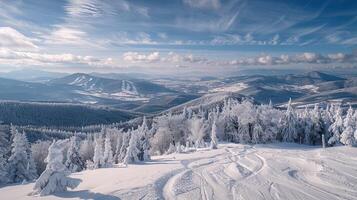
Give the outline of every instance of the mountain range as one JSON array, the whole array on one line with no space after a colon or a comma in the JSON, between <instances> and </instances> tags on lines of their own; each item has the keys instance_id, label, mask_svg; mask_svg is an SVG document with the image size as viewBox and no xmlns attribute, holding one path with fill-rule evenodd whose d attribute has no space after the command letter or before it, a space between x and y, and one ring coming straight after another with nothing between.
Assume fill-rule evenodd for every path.
<instances>
[{"instance_id":1,"label":"mountain range","mask_svg":"<svg viewBox=\"0 0 357 200\"><path fill-rule=\"evenodd\" d=\"M0 120L5 121L3 117L8 116L9 109L2 108L13 103L13 108L23 109L31 114L26 115L31 116L33 111L40 106L42 110L53 109L53 102L57 105L55 110L68 105L85 106L80 112L87 112L88 105L96 109L90 109L89 114L101 109L108 111L107 117L117 114L124 116L119 120L124 121L139 115L160 113L168 110L175 111L182 109L186 106L200 106L205 105L213 107L222 103L226 98L252 98L254 102L268 104L271 100L276 106L283 105L291 98L295 105L301 106L324 102L337 102L348 103L353 106L357 105L357 76L347 76L341 77L320 72L314 71L303 74L273 75L268 76L260 75L239 76L219 78L215 77L189 78L137 78L133 75L107 74L90 74L78 73L62 76L56 75L48 80L39 82L18 80L7 78L0 78L0 101L7 103L0 104L3 114ZM112 123L112 120L104 120L103 123ZM60 112L63 117L69 113ZM91 120L86 120L86 124L91 124Z\"/></svg>"}]
</instances>

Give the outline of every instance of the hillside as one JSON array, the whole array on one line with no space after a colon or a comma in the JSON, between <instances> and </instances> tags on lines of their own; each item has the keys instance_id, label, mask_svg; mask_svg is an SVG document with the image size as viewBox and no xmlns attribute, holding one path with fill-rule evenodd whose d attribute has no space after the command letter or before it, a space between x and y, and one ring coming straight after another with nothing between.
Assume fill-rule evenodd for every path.
<instances>
[{"instance_id":1,"label":"hillside","mask_svg":"<svg viewBox=\"0 0 357 200\"><path fill-rule=\"evenodd\" d=\"M324 149L302 145L286 144L254 145L221 144L217 150L200 149L199 151L192 153L173 154L153 157L152 161L136 165L130 165L124 168L116 166L112 168L107 168L83 171L78 173L74 173L70 176L82 181L76 189L45 197L27 196L32 191L33 183L14 185L0 188L0 195L5 199L29 200L34 199L45 200L70 199L104 199L108 200L161 199L183 199L192 200L209 198L216 199L235 199L239 198L250 199L274 199L278 200L295 199L315 200L320 199L357 199L356 171L357 163L353 157L357 152L355 148L339 147Z\"/></svg>"},{"instance_id":2,"label":"hillside","mask_svg":"<svg viewBox=\"0 0 357 200\"><path fill-rule=\"evenodd\" d=\"M86 106L73 104L55 103L34 103L12 102L0 102L0 121L6 124L23 125L53 126L63 127L61 126L82 126L94 124L108 124L116 122L125 121L129 120L137 116L137 114L116 109L110 109L91 106Z\"/></svg>"}]
</instances>

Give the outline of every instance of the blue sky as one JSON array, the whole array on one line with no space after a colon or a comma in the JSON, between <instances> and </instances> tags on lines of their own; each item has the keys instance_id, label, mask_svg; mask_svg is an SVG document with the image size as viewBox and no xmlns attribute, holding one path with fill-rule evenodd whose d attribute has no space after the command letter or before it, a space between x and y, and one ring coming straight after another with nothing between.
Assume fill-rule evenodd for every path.
<instances>
[{"instance_id":1,"label":"blue sky","mask_svg":"<svg viewBox=\"0 0 357 200\"><path fill-rule=\"evenodd\" d=\"M55 71L82 72L98 71L102 72L138 71L167 72L187 70L209 71L234 70L239 68L258 67L272 68L283 67L329 67L342 66L355 67L357 39L357 1L353 0L225 0L79 0L58 0L54 1L42 0L0 0L0 72L23 68L35 68Z\"/></svg>"}]
</instances>

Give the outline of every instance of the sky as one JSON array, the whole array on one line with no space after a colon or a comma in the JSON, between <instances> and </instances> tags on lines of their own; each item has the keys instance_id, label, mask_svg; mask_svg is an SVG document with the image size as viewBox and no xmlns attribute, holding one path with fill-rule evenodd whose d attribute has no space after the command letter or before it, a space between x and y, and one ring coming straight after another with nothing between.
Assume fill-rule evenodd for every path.
<instances>
[{"instance_id":1,"label":"sky","mask_svg":"<svg viewBox=\"0 0 357 200\"><path fill-rule=\"evenodd\" d=\"M249 68L287 68L356 67L357 55L357 0L180 0L21 0L0 0L0 71L9 71L21 69L35 69L66 72L128 72L173 73L182 71L213 72L231 71Z\"/></svg>"}]
</instances>

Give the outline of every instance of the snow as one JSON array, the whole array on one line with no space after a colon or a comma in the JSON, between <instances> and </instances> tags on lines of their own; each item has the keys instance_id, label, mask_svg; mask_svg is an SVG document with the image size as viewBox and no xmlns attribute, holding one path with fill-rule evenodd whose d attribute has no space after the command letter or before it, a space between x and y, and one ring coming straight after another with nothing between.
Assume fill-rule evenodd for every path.
<instances>
[{"instance_id":1,"label":"snow","mask_svg":"<svg viewBox=\"0 0 357 200\"><path fill-rule=\"evenodd\" d=\"M71 177L83 180L76 189L49 196L41 197L27 196L32 191L33 183L8 186L0 188L0 196L4 199L17 199L21 200L32 199L121 199L307 199L357 199L357 160L355 156L357 152L357 148L341 146L323 149L309 146L287 143L279 143L263 145L220 144L216 150L202 149L192 153L172 154L152 157L152 161L141 164L129 165L125 168L106 168L84 171L72 174Z\"/></svg>"},{"instance_id":2,"label":"snow","mask_svg":"<svg viewBox=\"0 0 357 200\"><path fill-rule=\"evenodd\" d=\"M216 92L238 92L242 90L247 88L248 86L247 84L243 83L238 83L234 84L227 86L220 87L209 90L209 92L213 93Z\"/></svg>"},{"instance_id":3,"label":"snow","mask_svg":"<svg viewBox=\"0 0 357 200\"><path fill-rule=\"evenodd\" d=\"M319 88L318 86L314 85L304 85L299 88L303 89L308 90L314 93L317 93Z\"/></svg>"},{"instance_id":4,"label":"snow","mask_svg":"<svg viewBox=\"0 0 357 200\"><path fill-rule=\"evenodd\" d=\"M102 98L119 100L126 101L140 101L147 102L150 98L134 94L130 93L123 92L109 93L102 92L88 91L82 91L76 90L75 92L79 94L95 97ZM94 101L93 101L94 103L96 102Z\"/></svg>"}]
</instances>

